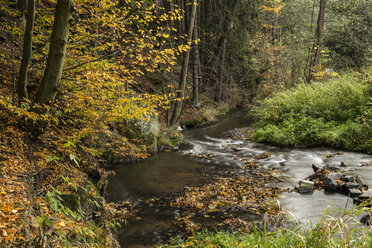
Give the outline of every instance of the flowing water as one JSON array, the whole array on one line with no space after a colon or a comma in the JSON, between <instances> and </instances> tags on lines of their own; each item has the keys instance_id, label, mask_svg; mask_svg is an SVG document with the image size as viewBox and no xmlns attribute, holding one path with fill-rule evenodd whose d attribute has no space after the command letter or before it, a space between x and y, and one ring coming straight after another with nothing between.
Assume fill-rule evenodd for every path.
<instances>
[{"instance_id":1,"label":"flowing water","mask_svg":"<svg viewBox=\"0 0 372 248\"><path fill-rule=\"evenodd\" d=\"M237 170L253 156L268 152L272 156L257 161L263 168L276 168L281 174L282 182L277 183L273 186L284 188L294 188L298 181L313 173L311 165L316 164L323 166L327 164L344 162L348 167L349 173L362 175L367 183L372 181L372 167L360 167L364 163L372 161L372 156L360 153L348 152L329 158L323 158L328 154L335 153L336 150L324 148L286 149L256 143L249 141L233 140L224 138L224 132L235 128L248 127L250 122L245 112L232 112L216 124L205 128L184 131L183 135L189 146L178 152L160 153L140 162L119 165L115 167L116 176L110 179L108 187L108 201L119 202L128 200L134 202L134 206L143 206L138 208L138 217L119 231L119 241L123 247L150 247L159 242L163 242L176 233L172 229L175 216L179 215L176 210L163 206L158 199L178 194L186 186L194 186L201 185L206 182L205 175L218 176L231 169ZM348 208L352 205L352 201L342 194L327 194L323 191L316 191L311 194L283 193L279 198L281 207L287 210L295 221L301 223L318 223L326 208L335 209Z\"/></svg>"}]
</instances>

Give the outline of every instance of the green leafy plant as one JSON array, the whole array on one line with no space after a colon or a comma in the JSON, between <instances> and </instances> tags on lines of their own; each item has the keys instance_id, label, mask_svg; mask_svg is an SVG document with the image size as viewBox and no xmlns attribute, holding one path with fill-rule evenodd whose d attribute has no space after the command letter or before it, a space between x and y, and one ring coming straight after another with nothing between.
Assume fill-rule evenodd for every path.
<instances>
[{"instance_id":1,"label":"green leafy plant","mask_svg":"<svg viewBox=\"0 0 372 248\"><path fill-rule=\"evenodd\" d=\"M350 72L341 77L325 82L319 82L308 85L300 85L293 89L276 93L273 97L262 101L260 106L253 110L253 116L257 119L255 124L256 130L252 135L253 139L260 142L266 142L281 146L303 146L326 145L343 149L372 153L372 125L370 107L371 98L369 92L370 87L363 83L366 78L355 72Z\"/></svg>"}]
</instances>

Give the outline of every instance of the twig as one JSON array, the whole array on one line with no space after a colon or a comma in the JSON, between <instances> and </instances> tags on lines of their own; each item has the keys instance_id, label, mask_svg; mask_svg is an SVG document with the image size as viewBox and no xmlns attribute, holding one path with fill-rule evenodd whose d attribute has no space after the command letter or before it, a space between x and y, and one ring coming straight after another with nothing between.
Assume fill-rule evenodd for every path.
<instances>
[{"instance_id":1,"label":"twig","mask_svg":"<svg viewBox=\"0 0 372 248\"><path fill-rule=\"evenodd\" d=\"M112 56L119 52L121 50L117 50L113 52L105 55L103 55L99 57L92 60L82 62L78 64L67 68L63 70L63 72L78 68L79 67L83 66L83 65L95 62L110 56Z\"/></svg>"}]
</instances>

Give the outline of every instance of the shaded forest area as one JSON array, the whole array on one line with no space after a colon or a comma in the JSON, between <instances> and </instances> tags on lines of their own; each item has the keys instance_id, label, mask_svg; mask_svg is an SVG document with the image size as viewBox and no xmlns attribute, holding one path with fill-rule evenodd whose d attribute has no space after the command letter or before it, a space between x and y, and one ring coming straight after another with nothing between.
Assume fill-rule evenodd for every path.
<instances>
[{"instance_id":1,"label":"shaded forest area","mask_svg":"<svg viewBox=\"0 0 372 248\"><path fill-rule=\"evenodd\" d=\"M127 217L125 205L119 207L105 201L103 197L108 176L112 174L108 167L112 161L145 158L158 149L168 150L179 145L181 136L176 130L177 125L193 127L204 125L236 106L247 108L278 91L339 77L351 69L365 86L360 92L370 93L369 67L371 62L372 8L370 1L358 0L166 0L95 0L0 0L0 246L9 247L103 246L112 247L118 246L113 230ZM370 95L365 95L361 109L349 117L371 125ZM299 145L295 137L287 143L274 141L271 128L261 127L261 133L256 134L256 139L282 145ZM370 144L357 150L370 152ZM325 143L319 137L315 144ZM272 115L282 115L270 109ZM353 150L349 145L338 146Z\"/></svg>"}]
</instances>

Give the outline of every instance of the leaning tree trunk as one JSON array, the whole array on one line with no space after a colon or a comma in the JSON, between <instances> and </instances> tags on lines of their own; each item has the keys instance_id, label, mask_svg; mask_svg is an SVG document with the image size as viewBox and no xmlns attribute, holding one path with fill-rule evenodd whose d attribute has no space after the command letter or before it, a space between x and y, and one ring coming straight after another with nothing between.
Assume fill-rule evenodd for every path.
<instances>
[{"instance_id":1,"label":"leaning tree trunk","mask_svg":"<svg viewBox=\"0 0 372 248\"><path fill-rule=\"evenodd\" d=\"M320 62L321 47L322 43L323 32L325 21L325 12L326 0L320 0L319 13L318 15L317 26L315 34L315 41L310 56L310 62L308 66L307 77L306 79L308 83L314 78L314 69Z\"/></svg>"},{"instance_id":2,"label":"leaning tree trunk","mask_svg":"<svg viewBox=\"0 0 372 248\"><path fill-rule=\"evenodd\" d=\"M51 38L51 42L46 67L40 88L35 100L36 103L46 104L54 100L55 96L57 92L57 87L61 79L65 57L69 31L70 22L74 8L73 5L73 0L58 0L55 13L55 19Z\"/></svg>"},{"instance_id":3,"label":"leaning tree trunk","mask_svg":"<svg viewBox=\"0 0 372 248\"><path fill-rule=\"evenodd\" d=\"M26 26L24 34L23 51L22 59L20 69L17 88L18 96L20 99L24 98L28 98L27 85L27 79L28 67L31 60L32 54L32 36L34 24L35 10L35 0L29 0L28 3L26 19Z\"/></svg>"},{"instance_id":4,"label":"leaning tree trunk","mask_svg":"<svg viewBox=\"0 0 372 248\"><path fill-rule=\"evenodd\" d=\"M190 50L189 48L184 57L181 70L181 74L180 81L176 97L177 99L171 120L170 121L170 125L175 125L178 121L179 118L181 114L182 105L184 96L186 94L184 94L186 87L187 73L190 54ZM190 22L188 26L188 44L191 44L193 35L194 24L196 16L196 12L197 0L193 0L192 2L192 6Z\"/></svg>"}]
</instances>

